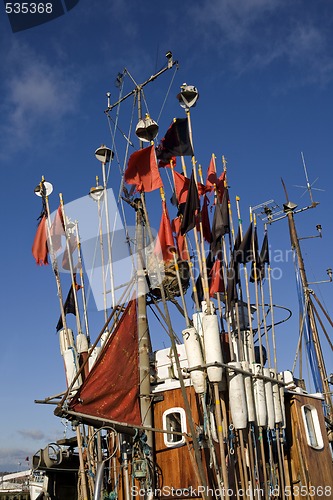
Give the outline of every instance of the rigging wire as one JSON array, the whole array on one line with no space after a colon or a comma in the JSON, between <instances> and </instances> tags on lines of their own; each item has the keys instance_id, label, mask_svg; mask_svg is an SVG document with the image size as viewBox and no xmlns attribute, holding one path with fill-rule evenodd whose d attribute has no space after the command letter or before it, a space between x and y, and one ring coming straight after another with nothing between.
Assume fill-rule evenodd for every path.
<instances>
[{"instance_id":1,"label":"rigging wire","mask_svg":"<svg viewBox=\"0 0 333 500\"><path fill-rule=\"evenodd\" d=\"M159 121L163 111L168 97L171 90L176 73L178 69L178 67L176 66L167 91L158 116L157 121L158 123Z\"/></svg>"}]
</instances>

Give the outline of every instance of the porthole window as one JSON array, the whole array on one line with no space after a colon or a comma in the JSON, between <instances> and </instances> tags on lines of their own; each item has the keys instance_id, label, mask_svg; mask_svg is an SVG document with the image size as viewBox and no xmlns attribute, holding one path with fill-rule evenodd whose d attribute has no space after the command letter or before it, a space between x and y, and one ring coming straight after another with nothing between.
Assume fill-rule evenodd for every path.
<instances>
[{"instance_id":1,"label":"porthole window","mask_svg":"<svg viewBox=\"0 0 333 500\"><path fill-rule=\"evenodd\" d=\"M303 405L302 408L302 412L303 420L305 428L307 440L308 445L315 449L322 449L324 445L323 444L323 440L318 417L317 409L310 405Z\"/></svg>"},{"instance_id":2,"label":"porthole window","mask_svg":"<svg viewBox=\"0 0 333 500\"><path fill-rule=\"evenodd\" d=\"M164 444L168 447L177 447L182 446L185 442L185 436L178 434L174 434L175 432L180 433L187 433L186 418L184 409L180 407L175 407L167 410L163 413L162 422L163 420L163 429L168 432L163 434L164 438Z\"/></svg>"}]
</instances>

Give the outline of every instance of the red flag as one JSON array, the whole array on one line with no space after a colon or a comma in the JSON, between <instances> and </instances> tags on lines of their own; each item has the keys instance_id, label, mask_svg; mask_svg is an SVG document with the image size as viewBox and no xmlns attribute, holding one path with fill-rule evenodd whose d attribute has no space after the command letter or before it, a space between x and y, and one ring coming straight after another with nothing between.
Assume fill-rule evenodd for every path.
<instances>
[{"instance_id":1,"label":"red flag","mask_svg":"<svg viewBox=\"0 0 333 500\"><path fill-rule=\"evenodd\" d=\"M66 243L66 248L63 254L62 263L62 268L66 270L70 270L70 259ZM73 256L73 254L77 247L77 243L76 238L73 234L71 234L68 241L69 241L69 248L71 256ZM74 270L77 266L74 262L73 265Z\"/></svg>"},{"instance_id":2,"label":"red flag","mask_svg":"<svg viewBox=\"0 0 333 500\"><path fill-rule=\"evenodd\" d=\"M46 223L47 225L47 220L44 214L39 223L37 230L32 247L32 253L37 265L48 265L48 256L47 235L47 230Z\"/></svg>"},{"instance_id":3,"label":"red flag","mask_svg":"<svg viewBox=\"0 0 333 500\"><path fill-rule=\"evenodd\" d=\"M150 192L163 186L162 180L160 176L156 159L155 150L153 144L132 154L129 159L127 168L124 177L125 181L129 184L135 184L138 191Z\"/></svg>"},{"instance_id":4,"label":"red flag","mask_svg":"<svg viewBox=\"0 0 333 500\"><path fill-rule=\"evenodd\" d=\"M219 293L220 292L224 293L225 291L223 276L223 269L221 263L221 259L217 258L214 263L213 267L210 273L211 280L210 282L209 291L209 295L212 297L215 293Z\"/></svg>"},{"instance_id":5,"label":"red flag","mask_svg":"<svg viewBox=\"0 0 333 500\"><path fill-rule=\"evenodd\" d=\"M208 210L209 201L207 195L204 196L203 204L201 212L201 217L203 232L203 236L205 240L209 243L211 243L212 239Z\"/></svg>"},{"instance_id":6,"label":"red flag","mask_svg":"<svg viewBox=\"0 0 333 500\"><path fill-rule=\"evenodd\" d=\"M218 197L219 197L219 201L221 204L223 195L224 190L225 172L222 172L218 179L216 172L215 158L213 154L207 171L206 185L206 189L210 191L214 190L214 184L215 184Z\"/></svg>"},{"instance_id":7,"label":"red flag","mask_svg":"<svg viewBox=\"0 0 333 500\"><path fill-rule=\"evenodd\" d=\"M212 190L214 186L214 184L217 184L216 166L215 163L215 157L216 156L212 155L207 172L206 185L207 188L209 188L209 190Z\"/></svg>"},{"instance_id":8,"label":"red flag","mask_svg":"<svg viewBox=\"0 0 333 500\"><path fill-rule=\"evenodd\" d=\"M158 236L157 242L155 248L155 253L162 253L163 259L164 261L168 261L173 260L173 255L172 250L175 250L174 240L173 237L171 225L167 209L166 202L162 200L162 214Z\"/></svg>"},{"instance_id":9,"label":"red flag","mask_svg":"<svg viewBox=\"0 0 333 500\"><path fill-rule=\"evenodd\" d=\"M182 236L180 232L181 226L181 221L179 217L176 218L172 220L172 229L176 236L176 241L178 254L180 259L183 260L189 260L189 255L186 246L184 236Z\"/></svg>"},{"instance_id":10,"label":"red flag","mask_svg":"<svg viewBox=\"0 0 333 500\"><path fill-rule=\"evenodd\" d=\"M177 201L179 205L186 202L188 188L189 186L189 179L182 174L178 173L177 171L173 171L174 178L175 190Z\"/></svg>"},{"instance_id":11,"label":"red flag","mask_svg":"<svg viewBox=\"0 0 333 500\"><path fill-rule=\"evenodd\" d=\"M127 306L113 333L109 338L85 381L68 406L72 410L84 414L89 418L109 419L135 426L143 424L140 417L139 392L138 338L137 323L136 301L131 301Z\"/></svg>"},{"instance_id":12,"label":"red flag","mask_svg":"<svg viewBox=\"0 0 333 500\"><path fill-rule=\"evenodd\" d=\"M189 190L190 179L181 174L174 170L173 172L174 176L175 190L177 200L179 205L186 202L187 198L188 188ZM200 196L206 193L206 188L203 184L199 183L197 184L198 190L198 192Z\"/></svg>"},{"instance_id":13,"label":"red flag","mask_svg":"<svg viewBox=\"0 0 333 500\"><path fill-rule=\"evenodd\" d=\"M63 217L62 213L61 206L59 206L54 218L52 225L51 224L50 234L52 241L53 250L56 252L62 247L61 242L61 237L65 234Z\"/></svg>"}]
</instances>

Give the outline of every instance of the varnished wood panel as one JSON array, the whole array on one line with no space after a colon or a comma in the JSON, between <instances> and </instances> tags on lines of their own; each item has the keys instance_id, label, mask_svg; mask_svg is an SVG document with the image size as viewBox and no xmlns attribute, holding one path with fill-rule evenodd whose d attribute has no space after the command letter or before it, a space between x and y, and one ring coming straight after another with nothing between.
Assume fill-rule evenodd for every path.
<instances>
[{"instance_id":1,"label":"varnished wood panel","mask_svg":"<svg viewBox=\"0 0 333 500\"><path fill-rule=\"evenodd\" d=\"M167 448L164 443L163 433L156 433L155 437L156 461L163 473L160 478L159 488L165 487L179 489L185 489L189 487L196 489L200 483L195 472L193 464L189 455L189 450L186 444L180 447L174 448ZM184 408L184 404L180 388L163 392L164 400L154 404L154 427L162 429L162 416L164 411L173 407L180 407ZM199 407L193 386L186 389L195 424L199 425ZM192 442L190 440L191 453L194 458ZM187 421L187 430L189 433L189 425Z\"/></svg>"},{"instance_id":2,"label":"varnished wood panel","mask_svg":"<svg viewBox=\"0 0 333 500\"><path fill-rule=\"evenodd\" d=\"M291 491L293 494L292 498L298 499L311 498L333 498L333 473L332 456L329 447L322 410L322 404L320 400L304 395L296 394L294 395L288 395L286 399L286 411L287 421L291 427L287 431L287 449L289 453L290 462L289 471L291 478ZM317 450L308 445L306 435L305 427L301 409L303 405L309 405L317 409L321 432L323 437L324 444L324 448ZM332 492L327 496L324 492Z\"/></svg>"}]
</instances>

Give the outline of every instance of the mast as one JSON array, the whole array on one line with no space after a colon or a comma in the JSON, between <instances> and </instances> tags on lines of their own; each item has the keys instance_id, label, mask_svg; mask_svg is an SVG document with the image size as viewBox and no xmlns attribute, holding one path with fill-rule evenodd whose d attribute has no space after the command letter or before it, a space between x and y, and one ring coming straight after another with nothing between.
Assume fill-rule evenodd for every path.
<instances>
[{"instance_id":1,"label":"mast","mask_svg":"<svg viewBox=\"0 0 333 500\"><path fill-rule=\"evenodd\" d=\"M306 304L312 338L318 365L318 368L322 385L322 390L329 420L331 423L333 418L333 411L329 385L319 336L311 301L307 299ZM291 247L295 250L303 291L305 298L309 297L312 291L309 287L309 283L307 279L304 262L295 223L293 209L296 208L289 200L284 206L284 210L287 215L290 234ZM309 208L313 208L317 205L314 201Z\"/></svg>"},{"instance_id":2,"label":"mast","mask_svg":"<svg viewBox=\"0 0 333 500\"><path fill-rule=\"evenodd\" d=\"M142 424L147 427L152 427L153 416L152 411L150 383L150 361L151 343L147 318L146 303L146 287L144 249L144 228L147 222L143 212L144 194L142 194L141 199L137 199L135 207L136 211L136 232L137 254L137 295L138 315L139 361L140 393L140 405ZM110 95L108 92L108 106L106 114L122 102L131 96L135 97L137 103L138 117L138 122L136 133L140 141L140 148L143 148L143 141L148 142L154 139L158 131L158 125L147 115L144 121L142 118L142 105L141 101L143 89L146 85L153 81L166 71L174 66L178 67L178 62L173 60L172 53L168 51L166 55L167 60L167 64L164 68L148 78L145 82L138 84L127 70L124 70L134 84L134 89L126 95L113 104L110 104ZM153 436L152 432L147 431L147 443L152 449L153 445Z\"/></svg>"}]
</instances>

